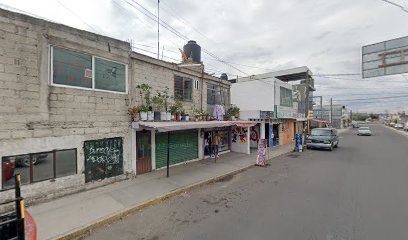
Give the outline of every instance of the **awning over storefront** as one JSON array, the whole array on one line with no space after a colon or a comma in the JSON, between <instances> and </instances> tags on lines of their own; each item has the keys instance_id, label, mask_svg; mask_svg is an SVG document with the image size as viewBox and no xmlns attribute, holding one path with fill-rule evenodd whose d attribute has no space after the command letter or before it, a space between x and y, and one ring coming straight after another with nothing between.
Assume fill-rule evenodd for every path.
<instances>
[{"instance_id":1,"label":"awning over storefront","mask_svg":"<svg viewBox=\"0 0 408 240\"><path fill-rule=\"evenodd\" d=\"M197 122L189 121L181 121L177 122L132 122L132 129L154 129L160 132L176 131L181 130L195 129L208 128L212 128L232 126L245 127L251 127L257 124L256 122L244 121L201 121Z\"/></svg>"}]
</instances>

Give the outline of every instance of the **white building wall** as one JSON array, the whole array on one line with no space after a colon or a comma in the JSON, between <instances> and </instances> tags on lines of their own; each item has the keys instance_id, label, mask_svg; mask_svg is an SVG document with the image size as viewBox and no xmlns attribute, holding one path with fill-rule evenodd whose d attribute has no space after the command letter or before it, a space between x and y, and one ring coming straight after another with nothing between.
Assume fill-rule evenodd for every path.
<instances>
[{"instance_id":1,"label":"white building wall","mask_svg":"<svg viewBox=\"0 0 408 240\"><path fill-rule=\"evenodd\" d=\"M270 111L274 109L274 79L262 79L264 80L259 80L235 83L231 85L231 103L239 107L243 111L253 110Z\"/></svg>"},{"instance_id":2,"label":"white building wall","mask_svg":"<svg viewBox=\"0 0 408 240\"><path fill-rule=\"evenodd\" d=\"M256 110L265 111L274 111L274 105L280 105L280 88L281 86L286 88L292 90L292 86L287 83L274 78L263 79L257 80L255 75L252 80L246 80L241 82L238 78L238 82L231 85L231 103L238 106L241 111L252 111Z\"/></svg>"}]
</instances>

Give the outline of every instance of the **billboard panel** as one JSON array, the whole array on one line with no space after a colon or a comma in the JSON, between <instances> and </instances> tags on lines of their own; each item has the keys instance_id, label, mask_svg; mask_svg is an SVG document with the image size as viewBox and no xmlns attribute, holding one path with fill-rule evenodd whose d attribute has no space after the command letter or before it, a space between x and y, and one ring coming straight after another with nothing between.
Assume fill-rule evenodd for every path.
<instances>
[{"instance_id":1,"label":"billboard panel","mask_svg":"<svg viewBox=\"0 0 408 240\"><path fill-rule=\"evenodd\" d=\"M400 38L382 42L365 46L363 46L362 51L362 72L363 78L375 77L387 75L399 74L408 72L408 36Z\"/></svg>"}]
</instances>

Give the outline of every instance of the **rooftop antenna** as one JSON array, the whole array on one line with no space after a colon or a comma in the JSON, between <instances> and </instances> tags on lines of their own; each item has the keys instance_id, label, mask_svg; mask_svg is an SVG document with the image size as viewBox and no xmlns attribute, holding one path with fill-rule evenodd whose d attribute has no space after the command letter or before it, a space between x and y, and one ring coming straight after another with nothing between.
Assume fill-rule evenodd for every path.
<instances>
[{"instance_id":1,"label":"rooftop antenna","mask_svg":"<svg viewBox=\"0 0 408 240\"><path fill-rule=\"evenodd\" d=\"M158 40L157 55L157 59L159 59L160 55L159 51L160 47L159 40L160 39L159 36L159 28L160 24L159 20L160 22L159 13L159 8L160 0L158 0L158 14L157 18L158 28L157 30L158 36L157 35Z\"/></svg>"}]
</instances>

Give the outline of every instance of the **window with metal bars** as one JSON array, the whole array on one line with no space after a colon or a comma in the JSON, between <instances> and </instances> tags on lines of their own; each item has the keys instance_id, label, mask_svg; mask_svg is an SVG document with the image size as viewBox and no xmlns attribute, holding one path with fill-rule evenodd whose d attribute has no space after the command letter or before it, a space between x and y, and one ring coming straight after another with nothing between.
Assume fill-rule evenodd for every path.
<instances>
[{"instance_id":1,"label":"window with metal bars","mask_svg":"<svg viewBox=\"0 0 408 240\"><path fill-rule=\"evenodd\" d=\"M192 79L184 77L179 76L175 76L174 81L174 94L175 98L180 100L187 101L192 101L192 97L193 87Z\"/></svg>"}]
</instances>

